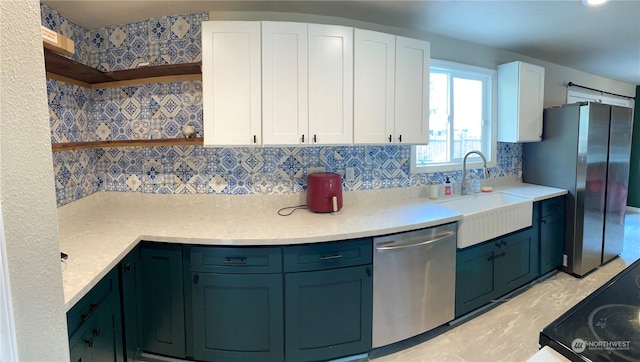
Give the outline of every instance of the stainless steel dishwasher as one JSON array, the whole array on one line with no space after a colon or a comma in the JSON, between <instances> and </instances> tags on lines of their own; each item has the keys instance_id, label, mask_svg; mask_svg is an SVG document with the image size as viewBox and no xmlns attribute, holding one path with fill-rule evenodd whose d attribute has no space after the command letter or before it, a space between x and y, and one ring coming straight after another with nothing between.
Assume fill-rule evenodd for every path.
<instances>
[{"instance_id":1,"label":"stainless steel dishwasher","mask_svg":"<svg viewBox=\"0 0 640 362\"><path fill-rule=\"evenodd\" d=\"M373 349L412 337L444 324L454 319L455 296L456 244L457 223L451 223L435 227L374 238L373 279Z\"/></svg>"}]
</instances>

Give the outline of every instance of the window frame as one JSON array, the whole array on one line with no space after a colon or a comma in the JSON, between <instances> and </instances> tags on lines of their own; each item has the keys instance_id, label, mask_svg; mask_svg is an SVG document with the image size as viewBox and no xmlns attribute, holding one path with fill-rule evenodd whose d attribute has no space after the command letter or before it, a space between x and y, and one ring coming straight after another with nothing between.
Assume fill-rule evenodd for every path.
<instances>
[{"instance_id":1,"label":"window frame","mask_svg":"<svg viewBox=\"0 0 640 362\"><path fill-rule=\"evenodd\" d=\"M436 59L431 59L430 70L434 69L443 70L449 73L457 73L462 74L466 73L473 76L468 79L485 79L484 87L490 88L485 90L485 95L489 95L484 101L484 107L488 115L486 118L490 120L490 125L483 127L482 133L483 149L490 148L490 155L487 155L487 167L495 167L497 155L497 70ZM436 163L425 166L416 166L416 145L412 145L410 159L410 174L457 171L462 169L461 159L454 162ZM478 156L472 155L468 160L467 168L478 168L482 167L482 161Z\"/></svg>"}]
</instances>

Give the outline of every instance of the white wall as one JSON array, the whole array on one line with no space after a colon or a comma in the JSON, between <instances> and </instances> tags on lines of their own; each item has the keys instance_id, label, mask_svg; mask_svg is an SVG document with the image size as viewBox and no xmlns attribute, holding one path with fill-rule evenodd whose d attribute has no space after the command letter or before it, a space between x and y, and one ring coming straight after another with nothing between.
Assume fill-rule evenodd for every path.
<instances>
[{"instance_id":1,"label":"white wall","mask_svg":"<svg viewBox=\"0 0 640 362\"><path fill-rule=\"evenodd\" d=\"M493 69L497 69L497 65L519 60L545 67L545 108L566 103L567 90L565 85L570 81L582 85L597 89L628 96L635 96L635 85L612 80L548 62L479 44L459 40L439 35L386 26L341 18L291 13L259 12L212 12L208 15L210 20L265 20L311 22L349 26L427 40L431 42L431 58L445 60Z\"/></svg>"},{"instance_id":2,"label":"white wall","mask_svg":"<svg viewBox=\"0 0 640 362\"><path fill-rule=\"evenodd\" d=\"M66 322L58 242L57 218L54 187L50 135L42 42L40 34L40 9L38 0L2 0L0 4L0 184L1 207L4 229L19 361L69 361Z\"/></svg>"}]
</instances>

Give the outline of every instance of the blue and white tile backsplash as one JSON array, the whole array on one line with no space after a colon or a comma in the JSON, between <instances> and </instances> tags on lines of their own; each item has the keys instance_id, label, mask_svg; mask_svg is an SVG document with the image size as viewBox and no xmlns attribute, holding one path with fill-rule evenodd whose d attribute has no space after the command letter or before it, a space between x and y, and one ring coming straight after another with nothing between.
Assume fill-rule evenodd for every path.
<instances>
[{"instance_id":1,"label":"blue and white tile backsplash","mask_svg":"<svg viewBox=\"0 0 640 362\"><path fill-rule=\"evenodd\" d=\"M410 146L254 147L205 148L201 146L165 146L158 147L99 148L57 152L53 156L57 202L60 206L102 190L111 191L174 194L184 193L215 194L287 194L303 192L306 187L306 178L309 167L323 167L328 171L344 174L346 167L354 167L355 181L343 181L345 191L418 186L433 181L442 183L447 175L458 181L461 172L410 175ZM202 136L202 100L201 81L162 83L103 89L88 89L47 79L52 143L106 140L170 138L180 137L182 125L190 122ZM42 4L42 24L73 39L76 45L75 60L105 71L135 68L139 63L164 64L194 62L201 60L200 21L207 20L208 14L203 13L156 18L120 26L87 31ZM521 169L522 144L498 143L496 167L490 170L492 177L513 176Z\"/></svg>"}]
</instances>

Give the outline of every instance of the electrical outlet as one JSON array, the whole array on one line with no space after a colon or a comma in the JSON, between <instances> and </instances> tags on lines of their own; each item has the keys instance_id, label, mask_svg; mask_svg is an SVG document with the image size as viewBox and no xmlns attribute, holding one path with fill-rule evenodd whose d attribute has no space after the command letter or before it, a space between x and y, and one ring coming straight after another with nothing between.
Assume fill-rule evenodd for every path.
<instances>
[{"instance_id":1,"label":"electrical outlet","mask_svg":"<svg viewBox=\"0 0 640 362\"><path fill-rule=\"evenodd\" d=\"M307 174L318 173L326 172L324 167L309 167L308 170Z\"/></svg>"},{"instance_id":2,"label":"electrical outlet","mask_svg":"<svg viewBox=\"0 0 640 362\"><path fill-rule=\"evenodd\" d=\"M355 179L355 171L353 167L347 167L345 171L345 177L346 181L354 181Z\"/></svg>"}]
</instances>

